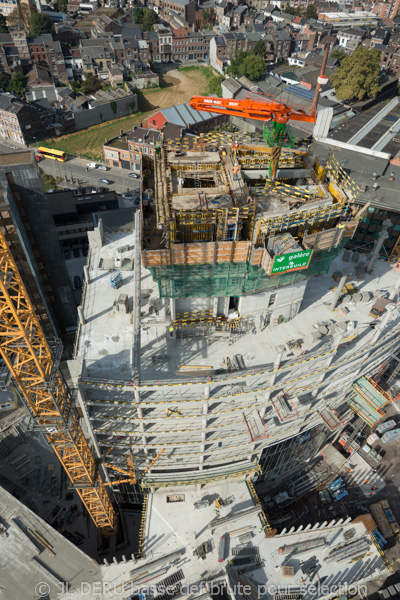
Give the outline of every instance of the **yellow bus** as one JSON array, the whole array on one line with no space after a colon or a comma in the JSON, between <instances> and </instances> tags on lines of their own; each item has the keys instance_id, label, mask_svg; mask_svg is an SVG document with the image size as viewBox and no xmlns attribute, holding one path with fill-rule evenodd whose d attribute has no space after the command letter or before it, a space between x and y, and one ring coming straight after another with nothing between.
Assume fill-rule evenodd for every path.
<instances>
[{"instance_id":1,"label":"yellow bus","mask_svg":"<svg viewBox=\"0 0 400 600\"><path fill-rule=\"evenodd\" d=\"M42 147L39 147L38 150L39 155L44 157L45 158L49 158L55 160L61 161L63 162L67 160L67 154L63 151Z\"/></svg>"}]
</instances>

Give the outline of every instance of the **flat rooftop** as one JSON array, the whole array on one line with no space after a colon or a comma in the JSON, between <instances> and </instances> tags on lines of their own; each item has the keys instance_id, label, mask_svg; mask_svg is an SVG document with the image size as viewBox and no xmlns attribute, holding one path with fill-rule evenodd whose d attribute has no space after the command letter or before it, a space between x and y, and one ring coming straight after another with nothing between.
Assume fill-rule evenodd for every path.
<instances>
[{"instance_id":1,"label":"flat rooftop","mask_svg":"<svg viewBox=\"0 0 400 600\"><path fill-rule=\"evenodd\" d=\"M240 598L234 574L238 565L260 596L274 597L280 587L292 588L293 593L303 587L303 598L336 596L339 587L374 577L383 572L387 574L385 563L366 530L363 522L352 522L340 520L336 523L315 524L312 520L305 530L268 538L262 529L261 510L255 503L247 483L242 480L209 485L200 491L182 488L167 492L159 491L148 495L146 527L144 545L145 559L139 561L128 574L121 564L103 568L104 580L114 581L127 591L132 587L132 593L145 590L148 595L157 597L156 587L167 578L178 580L183 584L182 597L199 597L213 581L230 582L230 590L234 597ZM333 561L326 560L333 549L350 542L359 543L365 548L354 562L349 562L354 556ZM308 579L304 563L310 559L316 559L320 566L316 580ZM281 548L294 544L310 544L317 539L321 542L315 550L293 549L289 552L281 552ZM194 553L204 543L209 549L202 560ZM222 535L226 537L227 543L219 563L219 546ZM217 511L215 501L219 498L229 503ZM292 567L292 577L282 576L284 566ZM312 594L307 586L319 583L322 587ZM243 561L243 567L237 563L245 556L252 556L255 562ZM163 560L167 556L181 551L181 556ZM247 542L240 541L239 535L247 534ZM195 508L196 502L203 502L205 507ZM149 584L140 582L144 579L151 580ZM246 567L252 567L251 572L246 572Z\"/></svg>"},{"instance_id":2,"label":"flat rooftop","mask_svg":"<svg viewBox=\"0 0 400 600\"><path fill-rule=\"evenodd\" d=\"M365 148L372 149L389 154L393 157L397 156L400 151L399 143L400 133L400 104L396 98L389 102L382 102L358 114L351 119L331 130L328 137L338 141L353 144Z\"/></svg>"},{"instance_id":3,"label":"flat rooftop","mask_svg":"<svg viewBox=\"0 0 400 600\"><path fill-rule=\"evenodd\" d=\"M6 560L2 565L1 574L0 597L9 598L39 597L56 598L70 597L66 592L66 583L70 586L71 592L79 591L83 582L92 583L99 580L101 575L100 569L95 562L8 492L0 487L0 527L5 526L6 536L0 535L0 554ZM40 543L35 535L40 535L44 543Z\"/></svg>"},{"instance_id":4,"label":"flat rooftop","mask_svg":"<svg viewBox=\"0 0 400 600\"><path fill-rule=\"evenodd\" d=\"M76 351L77 357L83 358L89 376L94 378L103 377L128 381L132 379L133 369L132 355L134 344L134 335L131 315L133 299L133 266L135 240L134 231L106 231L104 232L102 248L91 246L89 261L90 284L85 285L82 301L85 320L85 324L81 324ZM128 300L129 312L117 311L113 310L114 303L118 302L121 294L127 294ZM110 277L119 270L121 274L121 283L117 290L111 286ZM121 257L121 265L116 267L116 258L119 253ZM121 248L125 249L118 253Z\"/></svg>"},{"instance_id":5,"label":"flat rooftop","mask_svg":"<svg viewBox=\"0 0 400 600\"><path fill-rule=\"evenodd\" d=\"M242 354L246 369L274 363L278 346L284 346L283 362L293 360L293 354L316 352L323 343L337 343L338 338L352 336L352 344L339 350L339 356L346 358L369 342L374 333L369 325L374 319L368 315L375 300L373 293L381 294L392 289L399 276L392 266L381 260L376 261L373 273L357 276L355 268L360 255L345 251L333 261L327 274L316 275L298 285L306 287L300 311L294 318L275 327L261 328L261 311L253 310L247 315L244 308L240 315L251 318L254 325L240 335L229 338L229 334L201 339L176 339L170 336L168 329L171 323L168 300L160 299L157 286L148 269L141 266L141 325L140 378L141 382L182 380L176 373L181 365L209 367L215 370L224 368L226 355ZM80 327L76 356L84 359L88 377L127 381L132 379L132 356L134 345L132 315L112 310L121 293L126 295L132 312L134 287L133 276L134 231L105 231L103 247L91 249L89 267L91 283L85 287L83 304L86 323ZM345 269L351 269L352 275L348 280L357 292L370 292L368 301L355 296L355 300L346 300L347 315L340 310L332 312L330 308L336 283L332 275ZM126 265L121 268L122 281L120 289L112 289L110 278L116 270L115 259L117 248L126 247L121 256ZM328 335L317 341L311 336L321 322L331 327ZM301 339L300 348L289 348L288 342ZM290 285L280 290L287 295ZM262 299L263 292L254 296ZM121 423L121 427L130 425Z\"/></svg>"},{"instance_id":6,"label":"flat rooftop","mask_svg":"<svg viewBox=\"0 0 400 600\"><path fill-rule=\"evenodd\" d=\"M9 165L13 165L29 163L30 165L32 162L32 151L22 151L20 152L11 152L4 154L0 154L0 166L4 165L8 166Z\"/></svg>"}]
</instances>

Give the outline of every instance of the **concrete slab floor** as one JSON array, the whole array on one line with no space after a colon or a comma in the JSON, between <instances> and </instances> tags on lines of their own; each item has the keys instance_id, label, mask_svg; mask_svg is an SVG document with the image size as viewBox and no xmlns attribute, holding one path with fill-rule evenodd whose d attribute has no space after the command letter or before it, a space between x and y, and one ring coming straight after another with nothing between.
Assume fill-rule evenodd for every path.
<instances>
[{"instance_id":1,"label":"concrete slab floor","mask_svg":"<svg viewBox=\"0 0 400 600\"><path fill-rule=\"evenodd\" d=\"M372 468L358 452L351 455L347 462L347 466L349 470L349 473L347 478L351 485L358 485L365 497L371 498L380 492L386 486L384 479L376 472L376 468ZM371 488L376 488L375 490Z\"/></svg>"},{"instance_id":2,"label":"concrete slab floor","mask_svg":"<svg viewBox=\"0 0 400 600\"><path fill-rule=\"evenodd\" d=\"M310 518L310 528L279 537L265 537L265 533L260 530L260 519L256 513L239 516L241 512L255 507L246 483L242 481L209 484L206 488L197 491L185 488L157 492L149 495L144 550L147 558L139 561L131 572L122 564L103 568L103 575L106 581L114 582L123 589L133 592L144 591L153 596L158 594L154 590L154 585L181 570L183 574L182 582L185 586L192 584L198 586L195 596L199 596L199 588L205 581L221 575L226 578L235 568L234 562L239 556L232 550L239 547L245 556L245 548L251 547L254 554L258 554L263 564L245 575L262 595L274 595L281 586L294 590L301 587L305 598L337 595L339 587L364 580L374 576L387 574L386 566L371 539L366 534L363 523L339 523L332 528L320 527ZM327 560L330 552L339 545L349 544L349 540L363 540L366 550L358 556L333 561ZM283 546L311 541L323 537L323 546L313 551L281 552ZM185 553L173 564L167 564L162 572L147 564L182 548ZM308 578L302 567L303 562L315 555L320 565L317 579ZM150 582L146 584L135 586L135 574L140 568L144 569ZM192 553L203 543L210 544L210 550L203 559ZM250 542L240 545L238 535L245 530L249 533ZM233 516L231 521L219 525L211 525L212 519ZM293 566L293 575L289 578L282 577L282 566ZM227 536L227 543L222 556L218 557L221 536ZM232 502L218 511L215 503L216 498ZM194 503L202 500L210 503L207 507L196 509ZM313 584L317 585L316 591L308 587ZM183 597L189 593L186 586Z\"/></svg>"}]
</instances>

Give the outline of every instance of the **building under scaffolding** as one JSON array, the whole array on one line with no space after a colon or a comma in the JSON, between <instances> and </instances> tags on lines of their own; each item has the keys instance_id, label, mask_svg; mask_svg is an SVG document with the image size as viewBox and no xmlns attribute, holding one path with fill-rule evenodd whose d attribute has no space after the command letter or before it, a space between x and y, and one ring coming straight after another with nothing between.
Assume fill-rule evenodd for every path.
<instances>
[{"instance_id":1,"label":"building under scaffolding","mask_svg":"<svg viewBox=\"0 0 400 600\"><path fill-rule=\"evenodd\" d=\"M140 481L143 488L176 487L259 473L263 477L279 477L300 467L346 424L356 411L370 426L382 417L381 407L389 399L370 378L398 347L399 315L393 287L398 284L398 272L379 260L371 274L361 265L349 262L351 254L342 251L358 224L354 206L358 189L340 170L333 155L324 166L307 149L283 150L276 182L268 180L268 165L273 150L262 144L219 145L212 152L202 142L184 151L165 145L155 155L154 173L155 181L150 213L105 214L98 228L90 234L90 253L74 359L68 362L86 432L110 484L119 474L105 464L124 469L127 455L132 455L138 479L162 449L166 449ZM140 501L140 493L129 485L112 487L120 501ZM390 300L378 322L369 314L374 301L383 295Z\"/></svg>"}]
</instances>

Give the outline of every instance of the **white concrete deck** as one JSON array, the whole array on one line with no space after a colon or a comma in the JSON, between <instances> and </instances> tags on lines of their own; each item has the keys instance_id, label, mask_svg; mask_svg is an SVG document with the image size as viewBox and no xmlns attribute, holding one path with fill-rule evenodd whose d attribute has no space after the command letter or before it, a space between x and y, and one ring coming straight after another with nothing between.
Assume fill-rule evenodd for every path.
<instances>
[{"instance_id":1,"label":"white concrete deck","mask_svg":"<svg viewBox=\"0 0 400 600\"><path fill-rule=\"evenodd\" d=\"M262 310L254 314L254 332L249 332L228 344L227 338L175 340L169 334L170 317L167 310L168 300L159 299L157 285L153 280L148 269L141 267L142 289L150 292L150 297L141 299L141 339L140 368L142 381L154 380L179 379L175 372L180 365L212 366L215 370L222 367L226 355L242 354L246 368L251 368L274 364L278 347L293 339L304 340L301 349L283 352L282 362L301 352L313 352L326 343L338 343L338 337L326 336L314 342L309 339L316 323L333 321L337 323L354 322L355 329L350 332L358 335L358 339L339 352L344 357L363 348L371 339L374 334L369 325L373 319L368 316L374 299L367 303L345 304L350 312L345 316L339 311L331 312L330 305L334 295L332 290L337 284L332 277L333 273L344 268L355 270L356 265L352 262L343 262L343 254L334 260L328 273L311 277L308 281L300 311L296 317L275 327L271 325L261 331L259 319ZM85 359L89 377L104 379L131 381L132 375L133 328L131 315L112 312L113 304L121 294L128 294L131 310L133 299L133 271L121 271L124 283L118 290L111 288L110 279L113 269L101 269L99 265L101 260L114 258L118 247L129 244L130 250L124 253L124 257L133 258L134 249L134 231L121 231L105 234L103 248L92 249L89 269L91 281L87 286L84 302L84 312L86 323L81 328L77 355ZM349 279L361 292L392 289L399 275L387 262L377 260L373 273L358 281L355 275ZM157 315L148 311L155 299L160 309Z\"/></svg>"},{"instance_id":2,"label":"white concrete deck","mask_svg":"<svg viewBox=\"0 0 400 600\"><path fill-rule=\"evenodd\" d=\"M260 530L260 517L254 514L242 517L210 530L210 523L218 514L221 518L255 506L245 481L217 483L197 491L190 489L175 489L168 492L159 491L149 496L144 550L146 557L128 570L126 565L113 565L102 569L104 581L112 581L124 588L131 585L132 592L144 591L151 597L157 597L154 585L181 569L184 575L182 598L199 596L204 585L216 578L226 580L228 573L235 572L235 566L229 563L236 558L231 550L239 545L238 535L232 532L246 527L254 534L248 545L258 548L263 567L245 574L247 578L257 589L260 597L277 594L279 587L297 589L302 588L305 599L313 597L313 590L309 586L318 586L314 598L336 595L340 587L364 581L386 570L384 562L362 523L343 523L330 527L320 527L311 521L310 526L318 528L275 537L265 537L265 533ZM356 561L357 556L329 563L324 560L332 549L341 544L349 543L349 530L353 533L351 541L363 538L367 539L368 547ZM283 546L312 540L321 537L325 538L325 543L322 547L306 552L287 554L279 553ZM321 566L316 577L311 582L301 569L301 563L315 555ZM172 564L167 562L160 573L159 567L145 569L145 565L184 548L182 556ZM194 549L209 540L214 548L202 559L193 555ZM223 562L218 562L218 549L221 536L230 533ZM217 511L215 504L217 498L227 499L233 497L233 503ZM134 581L143 567L150 581L136 586ZM282 576L283 565L294 566L294 575L290 579ZM211 503L207 508L194 509L194 503L207 498ZM167 497L182 494L184 502L167 502ZM234 589L237 599L239 594Z\"/></svg>"},{"instance_id":3,"label":"white concrete deck","mask_svg":"<svg viewBox=\"0 0 400 600\"><path fill-rule=\"evenodd\" d=\"M133 292L133 270L121 270L123 281L122 285L117 289L111 288L110 277L118 268L105 269L100 267L100 261L115 259L117 248L128 244L131 249L122 254L123 258L133 259L134 247L134 231L121 231L121 232L105 233L102 248L91 248L89 272L91 281L86 286L86 294L84 298L84 315L86 322L81 328L77 355L85 359L89 376L94 378L128 380L132 378L132 352L134 341L131 314L113 313L113 303L117 301L120 294L128 294L130 306L132 310Z\"/></svg>"}]
</instances>

